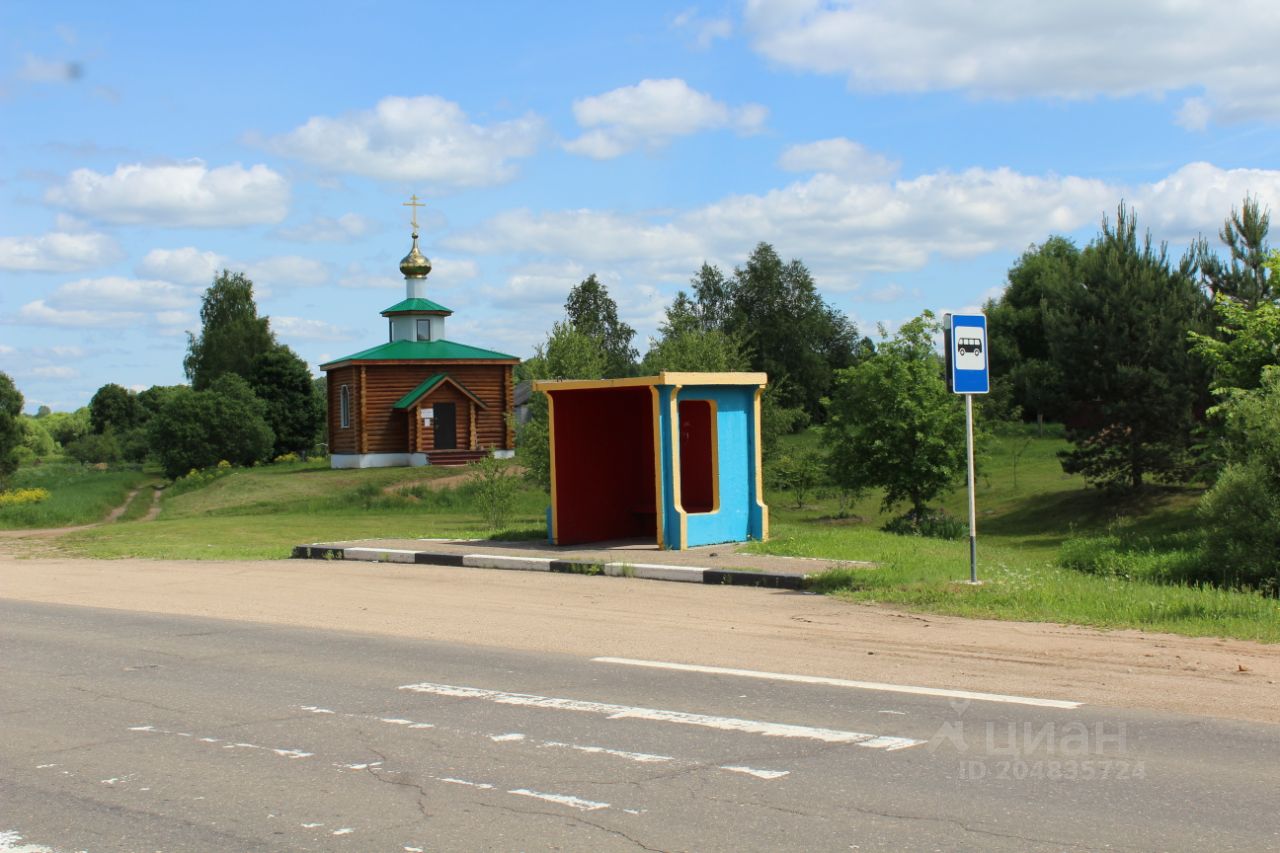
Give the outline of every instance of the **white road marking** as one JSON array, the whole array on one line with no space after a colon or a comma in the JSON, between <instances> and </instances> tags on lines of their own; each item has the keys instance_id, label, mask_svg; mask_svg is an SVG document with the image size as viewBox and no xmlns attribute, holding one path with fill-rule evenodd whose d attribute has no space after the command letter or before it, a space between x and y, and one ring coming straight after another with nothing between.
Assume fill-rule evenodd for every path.
<instances>
[{"instance_id":1,"label":"white road marking","mask_svg":"<svg viewBox=\"0 0 1280 853\"><path fill-rule=\"evenodd\" d=\"M506 733L508 734L494 735L490 735L490 740L494 742L502 742L523 741L526 736L520 733Z\"/></svg>"},{"instance_id":2,"label":"white road marking","mask_svg":"<svg viewBox=\"0 0 1280 853\"><path fill-rule=\"evenodd\" d=\"M222 749L248 749L268 751L280 756L292 759L312 757L313 753L291 748L277 748L242 742L225 742L221 739L209 737L202 737L197 739L199 742L211 744L222 744ZM191 734L160 729L150 725L129 727L129 731L144 733L151 733L193 738Z\"/></svg>"},{"instance_id":3,"label":"white road marking","mask_svg":"<svg viewBox=\"0 0 1280 853\"><path fill-rule=\"evenodd\" d=\"M582 745L551 741L545 741L537 744L538 748L564 748L591 754L603 754L626 759L640 763L654 763L667 762L675 759L671 756L631 752L603 747Z\"/></svg>"},{"instance_id":4,"label":"white road marking","mask_svg":"<svg viewBox=\"0 0 1280 853\"><path fill-rule=\"evenodd\" d=\"M336 713L332 710L316 706L312 706L302 705L304 706L299 706L301 710L307 711L316 714L332 714Z\"/></svg>"},{"instance_id":5,"label":"white road marking","mask_svg":"<svg viewBox=\"0 0 1280 853\"><path fill-rule=\"evenodd\" d=\"M379 766L384 762L378 761L377 762L345 764L335 763L331 766L341 769L356 770L364 770Z\"/></svg>"},{"instance_id":6,"label":"white road marking","mask_svg":"<svg viewBox=\"0 0 1280 853\"><path fill-rule=\"evenodd\" d=\"M783 777L789 774L790 771L781 771L756 769L744 766L722 766L720 769L748 775L765 780L771 780Z\"/></svg>"},{"instance_id":7,"label":"white road marking","mask_svg":"<svg viewBox=\"0 0 1280 853\"><path fill-rule=\"evenodd\" d=\"M521 788L507 791L511 794L535 798L567 806L581 811L591 811L609 808L609 804L587 800L573 796L539 792Z\"/></svg>"},{"instance_id":8,"label":"white road marking","mask_svg":"<svg viewBox=\"0 0 1280 853\"><path fill-rule=\"evenodd\" d=\"M345 835L353 833L355 829L347 827L346 827L335 830L330 834L337 836Z\"/></svg>"},{"instance_id":9,"label":"white road marking","mask_svg":"<svg viewBox=\"0 0 1280 853\"><path fill-rule=\"evenodd\" d=\"M486 783L479 783L461 779L449 777L432 777L441 782L487 790L493 790L496 786Z\"/></svg>"},{"instance_id":10,"label":"white road marking","mask_svg":"<svg viewBox=\"0 0 1280 853\"><path fill-rule=\"evenodd\" d=\"M922 744L926 741L903 738L885 738L874 734L699 714L693 713L515 693L468 687L428 683L401 685L402 690L459 698L479 699L501 704L600 714L610 719L636 719L689 725L768 736L811 739L831 743L844 743L889 750Z\"/></svg>"},{"instance_id":11,"label":"white road marking","mask_svg":"<svg viewBox=\"0 0 1280 853\"><path fill-rule=\"evenodd\" d=\"M21 844L23 837L19 832L12 830L8 831L0 831L0 853L55 853L51 848L39 845L29 844Z\"/></svg>"},{"instance_id":12,"label":"white road marking","mask_svg":"<svg viewBox=\"0 0 1280 853\"><path fill-rule=\"evenodd\" d=\"M947 698L986 701L1065 709L1076 709L1085 703L1080 702L968 691L841 679L793 674L764 672L720 667L609 657L596 657L591 662L606 663L717 675L726 675L771 680L940 697Z\"/></svg>"},{"instance_id":13,"label":"white road marking","mask_svg":"<svg viewBox=\"0 0 1280 853\"><path fill-rule=\"evenodd\" d=\"M318 822L313 823L302 823L300 827L307 828L316 828L321 827L325 824Z\"/></svg>"}]
</instances>

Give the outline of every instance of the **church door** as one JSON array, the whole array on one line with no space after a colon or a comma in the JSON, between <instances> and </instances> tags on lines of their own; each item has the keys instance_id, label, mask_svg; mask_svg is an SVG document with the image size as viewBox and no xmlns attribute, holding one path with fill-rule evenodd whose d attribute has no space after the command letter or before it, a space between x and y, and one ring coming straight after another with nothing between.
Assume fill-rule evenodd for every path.
<instances>
[{"instance_id":1,"label":"church door","mask_svg":"<svg viewBox=\"0 0 1280 853\"><path fill-rule=\"evenodd\" d=\"M456 431L456 403L434 403L434 449L439 450L457 449Z\"/></svg>"}]
</instances>

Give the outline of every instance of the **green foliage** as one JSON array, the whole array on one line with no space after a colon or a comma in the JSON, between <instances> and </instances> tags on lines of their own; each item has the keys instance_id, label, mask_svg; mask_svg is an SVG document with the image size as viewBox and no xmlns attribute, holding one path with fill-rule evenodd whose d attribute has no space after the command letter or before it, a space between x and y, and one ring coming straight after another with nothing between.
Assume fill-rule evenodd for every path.
<instances>
[{"instance_id":1,"label":"green foliage","mask_svg":"<svg viewBox=\"0 0 1280 853\"><path fill-rule=\"evenodd\" d=\"M786 407L782 401L784 394L781 389L786 380L780 383L770 382L761 397L761 436L762 454L766 461L777 453L783 436L796 434L808 426L810 422L809 416L802 407Z\"/></svg>"},{"instance_id":2,"label":"green foliage","mask_svg":"<svg viewBox=\"0 0 1280 853\"><path fill-rule=\"evenodd\" d=\"M894 338L881 344L875 354L856 366L838 372L829 407L829 419L826 429L831 479L839 486L856 492L875 487L884 489L883 508L887 509L906 500L915 514L923 518L927 503L958 482L966 466L965 417L960 401L947 391L932 339L940 328L930 311L905 324Z\"/></svg>"},{"instance_id":3,"label":"green foliage","mask_svg":"<svg viewBox=\"0 0 1280 853\"><path fill-rule=\"evenodd\" d=\"M54 412L41 419L42 424L58 444L64 447L76 439L91 432L90 416L88 407L83 407L73 412Z\"/></svg>"},{"instance_id":4,"label":"green foliage","mask_svg":"<svg viewBox=\"0 0 1280 853\"><path fill-rule=\"evenodd\" d=\"M654 375L663 371L737 372L751 369L749 359L740 341L733 335L718 328L706 328L698 312L682 291L667 309L666 320L660 328L661 337L650 340L650 347L642 362L641 372L646 375Z\"/></svg>"},{"instance_id":5,"label":"green foliage","mask_svg":"<svg viewBox=\"0 0 1280 853\"><path fill-rule=\"evenodd\" d=\"M306 363L287 346L277 345L258 355L251 364L248 379L255 395L264 403L266 420L275 435L274 455L309 452L315 444L324 413L315 405L313 380Z\"/></svg>"},{"instance_id":6,"label":"green foliage","mask_svg":"<svg viewBox=\"0 0 1280 853\"><path fill-rule=\"evenodd\" d=\"M66 454L75 460L83 464L100 464L118 462L123 458L121 447L114 431L109 431L102 433L91 432L71 442L64 447Z\"/></svg>"},{"instance_id":7,"label":"green foliage","mask_svg":"<svg viewBox=\"0 0 1280 853\"><path fill-rule=\"evenodd\" d=\"M1230 259L1227 264L1208 254L1207 247L1199 247L1203 256L1202 270L1206 285L1215 298L1221 295L1250 309L1275 302L1278 294L1274 288L1275 267L1268 264L1271 253L1267 244L1269 225L1269 212L1263 209L1256 198L1246 197L1240 210L1233 208L1219 233L1220 240L1228 247Z\"/></svg>"},{"instance_id":8,"label":"green foliage","mask_svg":"<svg viewBox=\"0 0 1280 853\"><path fill-rule=\"evenodd\" d=\"M1184 482L1192 472L1189 455L1196 403L1203 401L1207 384L1198 363L1189 354L1185 343L1188 330L1202 329L1207 307L1186 263L1178 270L1171 267L1164 247L1154 248L1149 232L1140 244L1133 215L1122 204L1114 227L1104 218L1102 232L1081 255L1078 267L1081 286L1070 290L1060 304L1047 308L1045 320L1053 360L1062 374L1064 396L1075 415L1067 436L1076 448L1062 455L1064 471L1083 474L1091 484L1114 490L1138 490L1149 477L1166 482Z\"/></svg>"},{"instance_id":9,"label":"green foliage","mask_svg":"<svg viewBox=\"0 0 1280 853\"><path fill-rule=\"evenodd\" d=\"M1212 304L1217 320L1216 336L1190 331L1191 350L1208 365L1215 394L1227 389L1252 389L1259 385L1263 368L1280 362L1280 305L1265 302L1252 309L1220 294ZM1279 254L1273 263L1280 264Z\"/></svg>"},{"instance_id":10,"label":"green foliage","mask_svg":"<svg viewBox=\"0 0 1280 853\"><path fill-rule=\"evenodd\" d=\"M93 432L100 434L110 431L122 432L140 425L144 419L144 413L137 398L137 394L115 383L109 383L99 388L89 403L90 422Z\"/></svg>"},{"instance_id":11,"label":"green foliage","mask_svg":"<svg viewBox=\"0 0 1280 853\"><path fill-rule=\"evenodd\" d=\"M890 520L883 525L882 529L886 532L898 535L917 536L948 540L967 538L967 527L964 522L949 515L945 511L929 509L920 514L912 510Z\"/></svg>"},{"instance_id":12,"label":"green foliage","mask_svg":"<svg viewBox=\"0 0 1280 853\"><path fill-rule=\"evenodd\" d=\"M44 418L35 418L23 415L19 418L23 432L22 447L27 458L39 458L51 455L56 449L56 443L44 425Z\"/></svg>"},{"instance_id":13,"label":"green foliage","mask_svg":"<svg viewBox=\"0 0 1280 853\"><path fill-rule=\"evenodd\" d=\"M17 470L19 462L18 451L23 441L23 430L19 420L24 402L23 397L7 374L0 373L0 487L4 486L12 474Z\"/></svg>"},{"instance_id":14,"label":"green foliage","mask_svg":"<svg viewBox=\"0 0 1280 853\"><path fill-rule=\"evenodd\" d=\"M593 274L572 289L568 297L565 306L568 325L595 343L603 355L602 376L609 378L625 377L632 374L638 353L632 345L635 332L630 326L619 320L616 303L609 295L605 286Z\"/></svg>"},{"instance_id":15,"label":"green foliage","mask_svg":"<svg viewBox=\"0 0 1280 853\"><path fill-rule=\"evenodd\" d=\"M988 302L984 307L989 327L990 367L994 392L1009 391L1010 407L1017 406L1025 416L1057 419L1065 415L1061 371L1051 355L1045 323L1045 307L1061 304L1078 285L1077 271L1081 252L1065 237L1053 236L1038 246L1032 245L1009 270L1007 287L999 300Z\"/></svg>"},{"instance_id":16,"label":"green foliage","mask_svg":"<svg viewBox=\"0 0 1280 853\"><path fill-rule=\"evenodd\" d=\"M815 422L826 416L821 402L831 389L835 371L851 366L865 356L870 344L859 340L857 329L843 314L822 299L806 266L796 259L784 264L771 244L759 243L744 266L735 269L733 280L726 285L704 266L694 286L702 285L714 305L698 305L695 312L706 316L727 303L728 311L720 328L743 343L753 370L765 372L782 388L781 406L802 408Z\"/></svg>"},{"instance_id":17,"label":"green foliage","mask_svg":"<svg viewBox=\"0 0 1280 853\"><path fill-rule=\"evenodd\" d=\"M258 316L253 294L253 282L243 274L223 270L203 296L201 311L202 330L199 336L189 335L188 353L184 361L184 370L195 391L207 390L219 376L230 372L245 378L251 377L253 361L276 345L267 318Z\"/></svg>"},{"instance_id":18,"label":"green foliage","mask_svg":"<svg viewBox=\"0 0 1280 853\"><path fill-rule=\"evenodd\" d=\"M223 459L237 465L248 466L269 458L275 441L274 434L265 419L265 406L253 393L247 382L234 373L228 373L216 378L208 390L184 389L174 393L150 423L148 436L166 477L174 479L191 470L211 467Z\"/></svg>"},{"instance_id":19,"label":"green foliage","mask_svg":"<svg viewBox=\"0 0 1280 853\"><path fill-rule=\"evenodd\" d=\"M795 509L803 509L808 498L827 481L825 459L819 451L810 449L794 453L784 453L774 458L766 468L766 473L771 487L790 491L795 502Z\"/></svg>"},{"instance_id":20,"label":"green foliage","mask_svg":"<svg viewBox=\"0 0 1280 853\"><path fill-rule=\"evenodd\" d=\"M518 494L518 484L510 461L496 458L491 455L468 465L468 469L475 475L472 483L476 498L486 523L491 530L499 530L507 525Z\"/></svg>"},{"instance_id":21,"label":"green foliage","mask_svg":"<svg viewBox=\"0 0 1280 853\"><path fill-rule=\"evenodd\" d=\"M1201 503L1199 515L1205 532L1206 561L1216 568L1219 583L1260 587L1280 595L1280 365L1262 368L1259 388L1249 390L1229 391L1219 408L1228 465Z\"/></svg>"}]
</instances>

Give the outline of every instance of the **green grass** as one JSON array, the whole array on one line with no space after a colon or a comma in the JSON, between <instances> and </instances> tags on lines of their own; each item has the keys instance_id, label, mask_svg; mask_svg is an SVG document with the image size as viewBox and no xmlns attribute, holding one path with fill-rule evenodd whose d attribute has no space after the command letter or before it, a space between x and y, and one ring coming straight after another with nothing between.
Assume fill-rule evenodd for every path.
<instances>
[{"instance_id":1,"label":"green grass","mask_svg":"<svg viewBox=\"0 0 1280 853\"><path fill-rule=\"evenodd\" d=\"M122 523L68 535L60 544L73 552L97 558L140 557L182 559L277 559L288 557L293 546L309 542L380 538L484 538L492 535L504 538L543 538L546 496L521 484L508 529L497 532L488 530L471 484L432 490L421 484L425 481L456 476L462 468L397 468L333 470L322 460L233 470L195 487L180 481L164 491L161 514L156 521Z\"/></svg>"},{"instance_id":2,"label":"green grass","mask_svg":"<svg viewBox=\"0 0 1280 853\"><path fill-rule=\"evenodd\" d=\"M50 528L80 525L102 521L113 508L123 504L130 491L156 478L139 470L100 470L75 463L54 462L22 468L12 477L8 485L11 489L28 488L44 488L50 492L50 498L39 503L0 508L0 529Z\"/></svg>"},{"instance_id":3,"label":"green grass","mask_svg":"<svg viewBox=\"0 0 1280 853\"><path fill-rule=\"evenodd\" d=\"M882 513L877 494L855 503L850 518L837 518L836 501L828 495L796 510L787 493L771 492L772 540L747 546L754 552L833 559L868 560L881 564L877 569L830 572L816 581L814 588L849 600L884 603L925 611L970 617L1057 622L1109 628L1137 628L1199 636L1221 636L1280 643L1280 601L1248 592L1224 590L1188 582L1197 556L1194 511L1198 490L1154 487L1136 499L1112 500L1061 471L1056 453L1067 446L1059 434L1039 438L1030 429L991 439L977 486L979 586L969 586L968 540L948 541L886 534L878 528L895 513ZM967 494L963 485L938 503L967 524Z\"/></svg>"}]
</instances>

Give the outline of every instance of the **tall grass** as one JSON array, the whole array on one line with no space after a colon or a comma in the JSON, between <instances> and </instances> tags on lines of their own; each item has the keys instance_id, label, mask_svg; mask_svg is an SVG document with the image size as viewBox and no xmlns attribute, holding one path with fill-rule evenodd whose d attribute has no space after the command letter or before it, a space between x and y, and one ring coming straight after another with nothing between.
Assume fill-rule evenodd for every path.
<instances>
[{"instance_id":1,"label":"tall grass","mask_svg":"<svg viewBox=\"0 0 1280 853\"><path fill-rule=\"evenodd\" d=\"M29 528L48 528L78 525L102 521L109 512L124 503L130 491L155 478L137 469L100 470L75 463L48 463L22 468L10 479L10 488L43 488L50 493L49 499L40 502L0 508L0 529Z\"/></svg>"}]
</instances>

